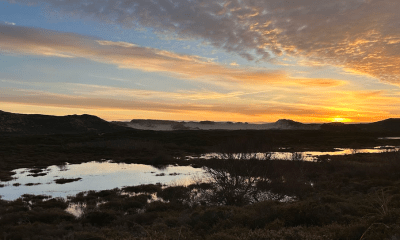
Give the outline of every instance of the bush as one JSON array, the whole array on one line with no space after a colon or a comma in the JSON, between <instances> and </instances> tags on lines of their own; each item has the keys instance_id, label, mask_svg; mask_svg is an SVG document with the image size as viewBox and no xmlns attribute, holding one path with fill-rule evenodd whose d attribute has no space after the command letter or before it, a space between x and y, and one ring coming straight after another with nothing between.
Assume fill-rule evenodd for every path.
<instances>
[{"instance_id":1,"label":"bush","mask_svg":"<svg viewBox=\"0 0 400 240\"><path fill-rule=\"evenodd\" d=\"M186 187L182 186L177 186L173 187L168 187L164 189L156 195L167 201L175 202L181 202L185 200L189 200L190 196L190 189Z\"/></svg>"},{"instance_id":2,"label":"bush","mask_svg":"<svg viewBox=\"0 0 400 240\"><path fill-rule=\"evenodd\" d=\"M122 190L126 192L141 193L156 193L160 191L161 191L161 185L159 184L146 184L148 185L131 186L127 187L123 187Z\"/></svg>"},{"instance_id":3,"label":"bush","mask_svg":"<svg viewBox=\"0 0 400 240\"><path fill-rule=\"evenodd\" d=\"M151 224L157 219L158 215L157 213L152 212L150 213L142 213L133 215L132 220L136 223L140 225L149 225Z\"/></svg>"},{"instance_id":4,"label":"bush","mask_svg":"<svg viewBox=\"0 0 400 240\"><path fill-rule=\"evenodd\" d=\"M31 210L26 217L26 221L33 223L34 222L39 222L51 224L52 223L58 223L64 221L71 221L76 220L74 216L62 210L54 208L54 209L45 210L38 208Z\"/></svg>"},{"instance_id":5,"label":"bush","mask_svg":"<svg viewBox=\"0 0 400 240\"><path fill-rule=\"evenodd\" d=\"M89 223L94 226L98 226L101 227L109 224L116 219L115 213L109 212L108 212L95 211L87 213L84 217L83 220L84 223Z\"/></svg>"},{"instance_id":6,"label":"bush","mask_svg":"<svg viewBox=\"0 0 400 240\"><path fill-rule=\"evenodd\" d=\"M45 201L41 201L34 204L34 207L38 207L46 209L52 208L56 208L65 209L68 207L68 203L63 200L65 199L59 198L54 198L56 199L52 199Z\"/></svg>"}]
</instances>

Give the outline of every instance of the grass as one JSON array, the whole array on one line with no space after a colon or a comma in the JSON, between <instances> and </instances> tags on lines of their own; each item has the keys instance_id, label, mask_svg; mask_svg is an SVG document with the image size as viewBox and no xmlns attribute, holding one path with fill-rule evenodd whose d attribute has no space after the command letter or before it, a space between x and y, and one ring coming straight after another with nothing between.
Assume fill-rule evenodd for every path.
<instances>
[{"instance_id":1,"label":"grass","mask_svg":"<svg viewBox=\"0 0 400 240\"><path fill-rule=\"evenodd\" d=\"M97 135L7 136L0 140L0 177L2 181L12 179L12 169L26 167L36 169L30 174L41 174L49 165L61 165L66 162L77 163L103 159L112 159L117 162L153 164L160 167L170 164L186 165L191 164L208 169L213 181L199 181L187 186L173 186L151 185L129 186L118 189L83 192L65 199L51 198L47 196L24 195L19 199L12 201L0 200L0 236L5 239L201 239L208 240L239 239L400 239L400 153L360 154L344 156L332 156L317 162L303 162L300 155L295 157L297 161L243 160L202 160L186 161L179 157L189 154L217 151L229 154L236 151L246 152L275 150L279 147L290 147L294 151L301 151L305 148L322 150L334 147L370 147L380 145L399 145L398 139L384 144L376 138L383 135L375 133L353 133L349 135L334 132L306 131L228 131L168 132L134 131L125 133ZM82 215L77 218L64 210L71 204L80 204L84 206ZM78 179L61 179L66 183Z\"/></svg>"},{"instance_id":2,"label":"grass","mask_svg":"<svg viewBox=\"0 0 400 240\"><path fill-rule=\"evenodd\" d=\"M380 145L399 145L400 140L379 140L378 138L384 136L391 136L395 133L371 133L355 132L347 135L342 132L322 131L293 131L273 130L257 131L253 130L231 131L184 131L162 132L133 130L124 132L102 134L36 135L4 135L0 140L0 181L12 181L13 169L26 167L40 170L52 165L59 165L66 162L77 163L92 161L97 161L101 159L112 159L117 162L152 164L155 165L184 164L184 160L179 161L183 156L218 151L223 151L234 149L241 152L252 151L279 151L280 146L288 148L292 151L313 150L331 150L336 147L348 147L352 148L367 147L374 147ZM44 174L39 171L31 174Z\"/></svg>"},{"instance_id":3,"label":"grass","mask_svg":"<svg viewBox=\"0 0 400 240\"><path fill-rule=\"evenodd\" d=\"M231 177L246 175L254 177L262 175L270 181L260 178L258 190L270 191L281 196L290 195L294 197L294 201L282 202L281 198L256 201L252 203L221 201L211 195L221 192L221 183L198 182L186 187L180 186L142 185L110 190L83 192L67 199L50 199L46 196L25 195L20 199L13 201L0 201L0 230L7 239L40 238L109 239L178 239L213 239L394 239L399 237L400 203L399 157L397 153L385 153L380 155L340 156L328 162L260 161L245 162L237 160L226 160L227 162L210 162L209 168L230 172ZM86 203L83 215L77 218L64 211L70 203ZM211 197L206 200L192 197L202 191L209 192ZM156 194L158 200L151 200L150 194ZM300 168L303 174L297 173ZM311 181L313 185L305 184ZM129 192L135 195L125 195Z\"/></svg>"}]
</instances>

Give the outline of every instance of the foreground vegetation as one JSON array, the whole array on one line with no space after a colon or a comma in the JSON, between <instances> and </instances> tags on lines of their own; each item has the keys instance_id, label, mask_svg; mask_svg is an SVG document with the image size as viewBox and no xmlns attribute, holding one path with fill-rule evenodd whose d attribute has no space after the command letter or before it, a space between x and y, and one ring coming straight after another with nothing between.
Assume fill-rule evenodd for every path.
<instances>
[{"instance_id":1,"label":"foreground vegetation","mask_svg":"<svg viewBox=\"0 0 400 240\"><path fill-rule=\"evenodd\" d=\"M400 145L400 140L378 140L383 136L397 136L397 132L383 133L355 132L351 133L339 131L312 131L290 130L270 130L210 131L183 131L163 132L132 130L117 133L93 134L36 135L28 135L2 134L0 140L0 181L7 181L12 179L12 170L18 168L35 168L36 174L42 174L40 170L52 165L61 165L66 162L73 163L96 161L103 159L111 159L116 162L152 164L177 164L181 165L190 164L186 161L179 161L183 156L218 151L234 151L250 152L283 151L279 148L287 148L291 151L316 150L320 151L331 150L338 147L348 147L352 148L371 147L382 145Z\"/></svg>"},{"instance_id":2,"label":"foreground vegetation","mask_svg":"<svg viewBox=\"0 0 400 240\"><path fill-rule=\"evenodd\" d=\"M132 131L118 133L70 135L7 135L0 138L0 181L12 180L13 169L28 167L33 177L45 174L42 170L51 165L62 165L66 162L77 163L106 159L112 159L117 162L152 164L156 166L174 164L204 167L210 176L208 180L200 180L189 186L163 186L157 185L135 186L119 189L81 193L67 199L51 199L46 196L36 196L26 195L14 201L0 200L0 237L6 239L228 239L400 239L400 153L389 153L323 157L317 162L304 162L301 155L294 155L292 161L269 161L267 153L262 161L252 159L252 152L280 151L280 147L288 148L292 151L313 150L331 150L335 147L372 147L380 145L400 145L398 140L379 140L378 137L391 136L386 133L367 133L357 132L349 134L329 131L184 131L169 132ZM184 156L208 152L221 152L225 160L185 160ZM82 214L77 217L66 211L74 206L82 207ZM237 160L230 159L231 154L237 152L245 153ZM77 179L56 179L66 184Z\"/></svg>"},{"instance_id":3,"label":"foreground vegetation","mask_svg":"<svg viewBox=\"0 0 400 240\"><path fill-rule=\"evenodd\" d=\"M169 186L153 185L135 186L118 189L81 193L67 199L49 199L45 196L36 196L26 195L14 201L0 201L0 232L4 239L221 239L400 239L400 153L393 152L380 154L361 154L324 158L317 162L292 161L224 160L212 160L203 162L210 179L200 180L189 186ZM77 217L65 211L72 203L83 207L82 214Z\"/></svg>"}]
</instances>

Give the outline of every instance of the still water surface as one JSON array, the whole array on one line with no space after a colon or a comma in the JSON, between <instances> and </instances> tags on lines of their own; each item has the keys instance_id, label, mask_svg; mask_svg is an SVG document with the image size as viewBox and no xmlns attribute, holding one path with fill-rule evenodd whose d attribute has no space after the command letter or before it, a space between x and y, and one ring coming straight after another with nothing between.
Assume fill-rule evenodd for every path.
<instances>
[{"instance_id":1,"label":"still water surface","mask_svg":"<svg viewBox=\"0 0 400 240\"><path fill-rule=\"evenodd\" d=\"M194 177L200 177L204 172L204 170L187 166L169 166L165 169L159 169L152 166L140 164L136 164L114 163L110 161L103 162L90 162L78 164L70 164L59 166L50 166L44 171L48 175L35 177L30 176L29 168L15 169L15 180L7 182L0 182L4 187L0 188L0 194L4 200L12 200L17 198L24 194L45 195L49 195L53 197L65 197L69 195L74 195L80 192L92 190L98 191L103 190L143 184L153 184L157 183L186 185L192 182ZM80 180L64 184L56 184L54 180L64 178L68 179L75 178L83 178ZM27 184L31 183L40 185L27 186Z\"/></svg>"},{"instance_id":2,"label":"still water surface","mask_svg":"<svg viewBox=\"0 0 400 240\"><path fill-rule=\"evenodd\" d=\"M289 152L271 152L267 159L276 160L297 160L312 161L316 161L319 156L330 155L345 155L361 153L378 153L398 151L400 150L400 146L379 146L372 148L359 149L343 148L335 148L335 151L327 151L323 152L317 151L313 151L295 152L297 153ZM230 155L218 153L207 153L199 156L187 156L186 159L188 160L197 158L206 159L225 159L229 156L230 158L239 159L245 159L251 156L258 159L263 160L266 158L265 153L235 153Z\"/></svg>"},{"instance_id":3,"label":"still water surface","mask_svg":"<svg viewBox=\"0 0 400 240\"><path fill-rule=\"evenodd\" d=\"M15 180L7 182L0 182L0 193L1 199L10 200L14 200L24 194L45 195L49 195L53 197L65 197L69 195L74 195L80 192L92 190L97 191L103 190L143 184L153 184L157 183L186 185L191 183L196 179L202 178L205 174L203 169L195 168L188 166L169 166L165 169L159 169L152 166L140 164L135 164L115 163L111 161L105 161L101 162L90 162L78 164L69 164L57 166L50 166L43 172L47 175L37 177L31 176L30 169L24 168L13 170L17 173L13 176ZM308 151L298 153L286 152L273 152L269 154L268 158L274 160L296 160L315 161L318 156L327 155L341 155L361 153L378 153L394 151L399 151L400 147L390 146L379 146L374 148L362 149L338 148L333 151L328 152ZM212 159L225 159L227 155L216 153L209 153L198 156L186 156L187 161L195 158ZM75 178L81 178L80 180L64 184L56 184L54 180L62 178L68 179ZM261 159L265 158L266 155L262 153L250 153L251 156ZM239 153L230 155L234 158L241 159L247 154Z\"/></svg>"}]
</instances>

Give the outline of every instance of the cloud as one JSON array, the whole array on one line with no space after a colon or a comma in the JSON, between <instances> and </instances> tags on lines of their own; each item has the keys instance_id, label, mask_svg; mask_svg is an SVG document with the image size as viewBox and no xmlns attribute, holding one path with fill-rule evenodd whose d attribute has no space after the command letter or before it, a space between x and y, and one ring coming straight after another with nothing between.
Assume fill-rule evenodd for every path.
<instances>
[{"instance_id":1,"label":"cloud","mask_svg":"<svg viewBox=\"0 0 400 240\"><path fill-rule=\"evenodd\" d=\"M237 119L254 119L252 121L265 119L293 118L302 121L331 121L332 117L338 116L356 121L371 121L400 115L399 109L400 101L397 95L391 95L381 91L349 91L317 92L308 94L293 92L294 99L285 99L279 102L272 100L261 101L241 97L247 94L264 95L262 91L249 93L241 92L233 92L227 93L186 91L182 92L165 92L118 88L114 87L82 84L67 84L53 83L54 87L63 86L63 90L68 90L68 94L53 93L49 91L37 90L30 90L19 88L0 88L0 104L17 104L35 106L32 108L55 107L61 109L83 109L101 111L110 111L114 114L121 114L125 111L134 111L173 114L181 116L197 116L197 120L211 115L213 119L226 120L233 116ZM44 83L29 83L28 85L41 87ZM228 102L224 100L230 98ZM25 86L22 82L20 85Z\"/></svg>"},{"instance_id":2,"label":"cloud","mask_svg":"<svg viewBox=\"0 0 400 240\"><path fill-rule=\"evenodd\" d=\"M20 104L36 106L50 106L64 108L94 109L101 110L115 110L113 111L129 110L154 111L168 113L195 113L202 115L209 112L223 116L223 114L237 114L250 117L272 115L304 117L313 116L314 118L334 115L334 111L321 111L321 108L303 105L277 103L268 105L264 104L258 104L240 103L235 105L222 103L207 104L197 103L177 103L160 100L159 101L142 99L119 99L104 97L86 95L80 96L76 95L58 94L44 91L30 90L11 88L0 89L0 103Z\"/></svg>"},{"instance_id":3,"label":"cloud","mask_svg":"<svg viewBox=\"0 0 400 240\"><path fill-rule=\"evenodd\" d=\"M3 23L6 25L10 25L14 26L17 24L13 22L4 21Z\"/></svg>"},{"instance_id":4,"label":"cloud","mask_svg":"<svg viewBox=\"0 0 400 240\"><path fill-rule=\"evenodd\" d=\"M73 83L58 83L24 82L9 80L0 80L8 83L8 87L0 88L0 104L18 104L26 106L33 106L32 109L40 109L48 107L63 109L75 109L95 111L106 111L121 115L128 111L147 113L152 112L154 117L158 113L180 116L176 119L185 119L184 116L191 116L199 121L199 115L203 120L209 116L216 120L239 119L249 121L274 121L280 118L290 118L301 121L314 121L318 122L330 121L334 116L338 116L355 121L371 121L391 117L400 116L399 106L400 102L399 93L388 91L341 91L337 90L321 91L309 91L299 88L285 88L283 93L275 87L257 91L239 90L228 92L200 91L190 90L171 92L158 91ZM56 89L62 89L63 94L52 92Z\"/></svg>"},{"instance_id":5,"label":"cloud","mask_svg":"<svg viewBox=\"0 0 400 240\"><path fill-rule=\"evenodd\" d=\"M142 100L167 102L182 102L183 99L186 103L194 103L199 104L199 102L216 103L220 100L229 99L229 103L234 104L236 100L238 103L249 102L249 98L245 98L249 95L252 100L256 95L260 95L264 96L267 92L269 96L275 91L274 88L268 88L268 90L239 90L227 92L221 92L209 91L204 89L200 90L179 90L174 92L170 92L129 88L116 87L100 85L73 83L59 83L27 82L4 79L0 79L0 82L8 83L10 85L21 91L25 90L20 88L25 87L25 89L45 89L53 93L55 89L63 89L63 91L69 95L81 97L114 99L125 100L133 100L138 101ZM257 103L257 101L252 101L252 103Z\"/></svg>"},{"instance_id":6,"label":"cloud","mask_svg":"<svg viewBox=\"0 0 400 240\"><path fill-rule=\"evenodd\" d=\"M356 74L366 74L380 79L385 82L400 85L400 76L400 2L396 0L311 0L295 1L261 0L244 1L236 0L172 0L168 1L160 0L147 1L139 0L127 0L113 1L105 0L89 1L27 0L8 0L14 2L28 4L45 3L48 8L67 14L72 14L78 17L89 18L121 25L130 28L137 28L148 27L158 32L173 35L182 38L203 39L214 46L239 55L249 60L268 60L285 55L297 56L321 64L331 64L345 68Z\"/></svg>"},{"instance_id":7,"label":"cloud","mask_svg":"<svg viewBox=\"0 0 400 240\"><path fill-rule=\"evenodd\" d=\"M176 77L188 79L206 79L214 81L223 81L239 83L260 84L298 85L326 87L332 87L344 84L344 81L329 79L293 79L284 72L280 71L270 71L263 69L236 67L216 63L208 59L193 55L185 55L157 49L145 47L141 47L131 43L107 41L70 33L63 33L41 29L29 28L4 25L0 25L0 51L11 54L36 55L69 58L84 58L104 63L113 64L121 68L136 69L151 72L160 72L170 74Z\"/></svg>"}]
</instances>

